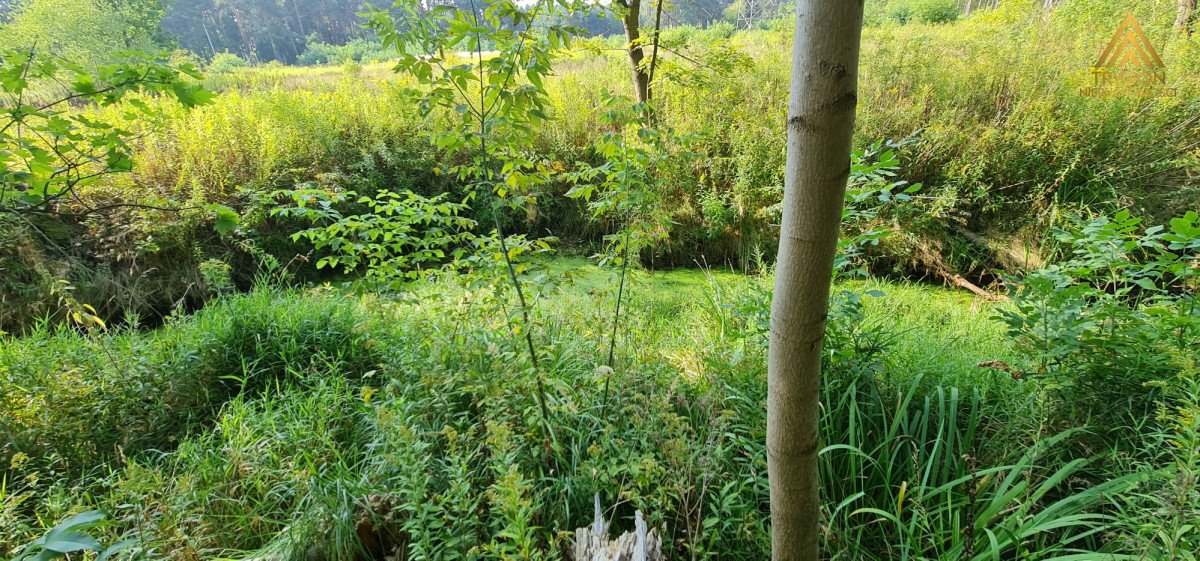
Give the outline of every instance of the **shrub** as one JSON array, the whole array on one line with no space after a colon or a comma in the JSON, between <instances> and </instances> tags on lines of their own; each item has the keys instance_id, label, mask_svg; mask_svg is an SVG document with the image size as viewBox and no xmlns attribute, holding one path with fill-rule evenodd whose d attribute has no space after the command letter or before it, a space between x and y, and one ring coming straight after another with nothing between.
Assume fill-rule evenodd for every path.
<instances>
[{"instance_id":1,"label":"shrub","mask_svg":"<svg viewBox=\"0 0 1200 561\"><path fill-rule=\"evenodd\" d=\"M207 68L208 71L218 74L232 72L234 69L246 67L247 65L246 61L237 55L226 51L214 55Z\"/></svg>"},{"instance_id":2,"label":"shrub","mask_svg":"<svg viewBox=\"0 0 1200 561\"><path fill-rule=\"evenodd\" d=\"M1065 0L1047 17L1031 17L1033 8L1017 2L947 26L881 26L864 30L857 147L863 150L878 138L906 138L917 130L922 141L897 148L898 177L925 185L905 214L882 216L900 234L867 249L872 272L925 275L931 270L988 280L996 267L1023 268L1044 262L1042 244L1061 216L1088 208L1107 213L1127 204L1156 221L1190 210L1197 194L1186 178L1196 175L1197 128L1184 126L1193 114L1197 72L1177 72L1180 95L1140 108L1130 100L1095 100L1074 94L1073 88L1109 35L1091 3ZM125 201L156 206L231 205L249 216L231 236L213 236L207 212L129 211L112 220L88 219L53 247L74 253L82 265L71 270L52 248L22 254L65 274L82 301L95 305L105 320L118 320L127 307L150 319L169 312L177 301L199 307L205 299L184 290L199 277L198 265L210 258L230 263L235 284L244 290L256 273L259 259L243 249L251 242L306 279L322 278L295 256L313 249L286 239L303 225L273 220L261 204L269 192L312 184L345 187L368 196L383 188L462 200L463 180L442 172L465 163L465 157L442 161L422 139L444 125L453 108L423 117L404 96L390 95L412 82L367 72L347 78L340 68L288 68L214 74L205 82L227 90L209 106L192 114L170 111L162 132L148 132L138 144L132 173L95 183L83 196L96 204ZM790 30L667 29L663 43L694 62L662 52L655 94L662 126L696 139L690 148L701 158L672 160L658 173L674 224L665 242L643 256L647 266L728 264L748 271L755 255L774 256L775 210L782 196L789 32ZM604 129L593 110L601 90L627 91L627 60L600 48L620 48L620 39L596 39L565 57L545 81L552 120L540 126L525 156L554 170L573 170L575 162L602 164L590 144ZM612 225L588 220L585 205L561 197L571 186L560 179L530 191L535 203L524 211L505 214L513 233L550 233L585 252L601 246ZM1173 68L1193 61L1186 39L1171 36L1162 50ZM1154 0L1140 0L1135 6L1146 27L1170 25ZM31 314L53 307L54 302L30 289L19 299ZM492 205L476 202L467 216L491 224ZM97 115L125 128L123 105ZM19 332L26 315L4 329ZM943 263L926 263L928 255L941 253Z\"/></svg>"},{"instance_id":3,"label":"shrub","mask_svg":"<svg viewBox=\"0 0 1200 561\"><path fill-rule=\"evenodd\" d=\"M957 3L953 0L912 0L910 7L912 15L916 20L924 23L937 24L950 22L956 19L959 14L959 9Z\"/></svg>"},{"instance_id":4,"label":"shrub","mask_svg":"<svg viewBox=\"0 0 1200 561\"><path fill-rule=\"evenodd\" d=\"M537 399L537 375L521 365L519 343L498 336L506 321L481 305L482 293L451 284L420 287L402 304L377 307L394 327L374 345L389 350L368 373L359 359L328 360L362 346L339 335L293 340L290 325L311 322L334 307L375 326L375 313L328 298L254 294L225 300L168 328L196 336L226 303L249 308L234 321L271 327L231 331L276 334L239 349L241 337L200 339L197 348L229 348L228 357L244 356L264 392L242 391L227 399L208 430L180 434L178 445L160 454L131 454L94 500L115 514L113 533L128 532L142 548L204 557L241 553L284 557L352 558L359 552L456 555L474 550L481 559L554 557L569 547L573 529L590 523L592 496L599 492L616 529L630 526L634 508L643 510L672 555L727 559L766 556L769 549L762 346L733 344L698 307L670 294L677 316L658 316L656 329L671 328L686 336L703 371L682 377L673 357L642 348L635 368L596 369L602 356L588 306L565 303L542 320L556 337L546 347L550 434L544 432ZM1087 532L1107 525L1108 519L1093 512L1107 494L1124 489L1122 481L1073 492L1059 483L1079 475L1086 461L1058 462L1052 453L1062 436L988 458L990 403L983 391L929 386L919 377L895 385L886 374L890 334L882 324L867 324L860 301L849 297L834 305L822 409L822 486L826 517L825 548L864 559L882 559L905 553L930 557L1001 556L1018 551L1041 555L1088 548ZM712 293L711 313L729 313ZM697 332L676 317L709 326ZM143 347L142 355L159 356L157 349ZM610 396L598 390L610 380Z\"/></svg>"},{"instance_id":5,"label":"shrub","mask_svg":"<svg viewBox=\"0 0 1200 561\"><path fill-rule=\"evenodd\" d=\"M1013 375L1037 381L1060 403L1062 419L1094 418L1101 427L1121 427L1125 416L1144 417L1150 413L1161 396L1161 387L1175 377L1178 353L1194 356L1200 346L1200 313L1195 300L1198 276L1195 264L1200 254L1200 225L1195 212L1171 220L1169 226L1141 227L1141 221L1125 212L1078 223L1074 229L1057 231L1056 237L1063 246L1065 260L1013 280L1013 307L1000 313L1027 362Z\"/></svg>"},{"instance_id":6,"label":"shrub","mask_svg":"<svg viewBox=\"0 0 1200 561\"><path fill-rule=\"evenodd\" d=\"M363 67L360 63L350 59L348 59L341 64L342 71L349 77L358 77L363 72Z\"/></svg>"},{"instance_id":7,"label":"shrub","mask_svg":"<svg viewBox=\"0 0 1200 561\"><path fill-rule=\"evenodd\" d=\"M913 13L911 2L904 0L892 1L887 3L887 13L889 18L896 23L903 25L907 23L912 19Z\"/></svg>"},{"instance_id":8,"label":"shrub","mask_svg":"<svg viewBox=\"0 0 1200 561\"><path fill-rule=\"evenodd\" d=\"M1137 467L1144 478L1139 487L1121 498L1121 524L1126 533L1130 549L1149 559L1168 559L1193 560L1200 549L1200 528L1194 522L1200 519L1200 377L1194 357L1179 356L1179 374L1164 384L1167 398L1156 415L1159 425L1148 434L1140 450L1142 458Z\"/></svg>"},{"instance_id":9,"label":"shrub","mask_svg":"<svg viewBox=\"0 0 1200 561\"><path fill-rule=\"evenodd\" d=\"M244 391L255 395L287 376L334 367L358 377L374 369L380 358L367 316L360 315L356 304L327 295L301 299L265 290L223 300L192 318L145 335L133 330L113 337L86 335L73 330L46 327L19 340L5 343L0 353L0 415L5 421L6 445L0 449L0 465L8 465L15 453L31 459L17 475L39 471L81 474L124 456L134 456L151 449L169 449L192 431L203 428L229 398Z\"/></svg>"},{"instance_id":10,"label":"shrub","mask_svg":"<svg viewBox=\"0 0 1200 561\"><path fill-rule=\"evenodd\" d=\"M297 57L297 63L305 65L342 65L348 62L364 63L385 61L391 59L392 53L389 49L385 49L380 41L376 39L355 38L343 45L335 45L318 41L312 40L305 46L305 50Z\"/></svg>"}]
</instances>

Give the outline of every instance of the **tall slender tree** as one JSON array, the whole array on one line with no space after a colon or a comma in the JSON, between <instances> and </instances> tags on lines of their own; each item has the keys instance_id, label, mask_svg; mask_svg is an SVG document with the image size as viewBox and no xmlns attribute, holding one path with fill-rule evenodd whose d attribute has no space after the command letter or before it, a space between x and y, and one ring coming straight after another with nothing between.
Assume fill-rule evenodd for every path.
<instances>
[{"instance_id":1,"label":"tall slender tree","mask_svg":"<svg viewBox=\"0 0 1200 561\"><path fill-rule=\"evenodd\" d=\"M857 74L863 10L863 0L798 0L794 39L792 74L787 126L788 134L784 203L771 320L768 372L769 381L767 442L772 528L772 557L774 561L819 559L818 419L821 355L840 217L849 170L849 159L857 99Z\"/></svg>"},{"instance_id":2,"label":"tall slender tree","mask_svg":"<svg viewBox=\"0 0 1200 561\"><path fill-rule=\"evenodd\" d=\"M643 46L644 41L641 36L640 25L641 0L614 0L620 9L619 13L627 40L626 49L630 63L632 80L636 101L643 104L649 100L650 77L648 71L643 62L645 58Z\"/></svg>"},{"instance_id":3,"label":"tall slender tree","mask_svg":"<svg viewBox=\"0 0 1200 561\"><path fill-rule=\"evenodd\" d=\"M1177 17L1175 23L1175 28L1186 35L1190 36L1193 31L1193 27L1197 6L1197 0L1179 0L1178 4Z\"/></svg>"}]
</instances>

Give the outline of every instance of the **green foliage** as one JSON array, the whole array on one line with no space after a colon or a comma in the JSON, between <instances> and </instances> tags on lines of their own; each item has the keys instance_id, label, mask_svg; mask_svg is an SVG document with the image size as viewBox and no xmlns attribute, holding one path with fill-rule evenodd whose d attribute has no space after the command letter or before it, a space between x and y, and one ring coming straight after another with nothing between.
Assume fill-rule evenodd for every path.
<instances>
[{"instance_id":1,"label":"green foliage","mask_svg":"<svg viewBox=\"0 0 1200 561\"><path fill-rule=\"evenodd\" d=\"M728 301L756 280L715 273L710 279L648 276L649 288L630 295L629 332L647 344L625 347L624 367L613 373L597 370L607 333L595 321L604 314L583 290L560 293L542 320L551 336L544 373L555 446L543 437L535 377L518 359L521 343L502 337L506 321L481 304L488 292L450 281L414 287L400 303L371 298L362 306L340 295L256 293L224 300L153 333L97 337L119 365L141 356L147 371L167 373L160 385L148 386L99 357L85 363L62 353L81 347L77 335L61 344L47 334L12 347L3 365L20 372L39 371L16 357L39 353L105 385L75 398L80 407L66 416L112 409L114 392L134 383L148 396L222 385L205 371L242 372L210 406L157 399L146 405L149 419L173 419L145 439L171 443L160 453L126 442L114 475L83 479L94 493L77 499L115 513L106 536L133 538L146 554L320 556L347 560L361 554L493 559L553 557L568 546L572 530L591 521L591 496L598 491L618 529L629 527L635 507L664 532L670 555L717 559L766 555L769 546L764 437L765 384L760 344L740 345ZM969 391L934 383L921 374L929 365L902 366L894 345L924 338L884 327L928 316L929 298L896 286L894 293L915 305L902 316L878 307L890 299L840 299L831 310L827 384L822 397L823 479L827 549L848 560L945 556L984 559L1021 552L1044 557L1095 548L1094 532L1112 522L1096 510L1124 481L1079 490L1066 484L1088 476L1084 460L1058 460L1059 436L1028 447L1000 437L1020 393L1012 383L979 382ZM37 511L52 508L57 476L31 459L9 474L17 495L36 492ZM70 442L79 426L48 418L41 442ZM94 416L86 419L89 443L115 428ZM955 305L956 321L976 324L986 316ZM210 412L188 431L179 420L189 411ZM966 357L956 376L966 376L978 358ZM65 397L65 386L37 390L47 396ZM198 353L211 358L159 362ZM6 387L38 387L25 379ZM608 402L599 389L611 379ZM589 268L593 282L604 273ZM946 345L929 356L946 356Z\"/></svg>"},{"instance_id":2,"label":"green foliage","mask_svg":"<svg viewBox=\"0 0 1200 561\"><path fill-rule=\"evenodd\" d=\"M355 77L361 75L363 68L361 64L352 60L347 60L340 65L342 69L348 76Z\"/></svg>"},{"instance_id":3,"label":"green foliage","mask_svg":"<svg viewBox=\"0 0 1200 561\"><path fill-rule=\"evenodd\" d=\"M124 25L122 32L125 48L131 48L146 41L159 48L168 48L174 45L174 40L160 25L163 18L172 2L161 0L104 0L104 5L109 7L118 14Z\"/></svg>"},{"instance_id":4,"label":"green foliage","mask_svg":"<svg viewBox=\"0 0 1200 561\"><path fill-rule=\"evenodd\" d=\"M1194 357L1180 356L1179 361L1180 373L1164 385L1168 400L1161 405L1157 415L1159 427L1152 431L1143 446L1142 455L1146 458L1139 467L1147 476L1141 487L1123 497L1121 520L1129 535L1132 548L1150 559L1194 560L1200 548L1200 528L1194 522L1200 518L1200 385Z\"/></svg>"},{"instance_id":5,"label":"green foliage","mask_svg":"<svg viewBox=\"0 0 1200 561\"><path fill-rule=\"evenodd\" d=\"M96 66L120 62L125 57L120 53L130 49L153 50L161 46L154 43L154 35L132 14L118 10L104 0L28 0L11 4L13 12L7 15L5 23L0 26L0 50L11 50L53 52L72 62L91 68ZM153 0L146 0L145 5L158 4Z\"/></svg>"},{"instance_id":6,"label":"green foliage","mask_svg":"<svg viewBox=\"0 0 1200 561\"><path fill-rule=\"evenodd\" d=\"M866 276L868 272L865 251L869 246L876 246L896 229L895 212L889 212L889 207L912 201L912 195L920 190L922 185L895 178L901 166L896 150L916 140L911 138L900 141L877 141L864 150L856 150L851 153L850 172L845 201L842 210L841 222L844 232L838 237L838 248L834 264L834 275Z\"/></svg>"},{"instance_id":7,"label":"green foliage","mask_svg":"<svg viewBox=\"0 0 1200 561\"><path fill-rule=\"evenodd\" d=\"M69 557L69 554L89 551L96 552L96 561L103 561L132 545L132 541L123 541L105 547L88 532L89 529L103 521L105 517L103 512L93 510L77 514L67 518L52 528L43 536L27 544L13 561L45 561Z\"/></svg>"},{"instance_id":8,"label":"green foliage","mask_svg":"<svg viewBox=\"0 0 1200 561\"><path fill-rule=\"evenodd\" d=\"M372 27L400 56L398 77L379 67L245 69L207 79L226 92L195 112L160 96L136 94L62 114L127 131L124 153L135 172L104 174L57 200L71 214L117 203L188 208L179 214L132 206L112 216L38 216L15 228L12 213L0 215L3 327L27 333L0 346L1 557L42 534L41 523L96 506L115 514L93 539L135 537L145 556L302 558L558 558L599 492L621 527L641 508L666 535L671 558L756 559L767 555L763 337L768 325L770 277L739 279L714 271L699 289L695 273L638 274L622 331L610 331L598 273L582 279L580 291L544 282L532 256L548 250L547 231L625 268L634 253L653 266L702 261L768 270L782 185L788 26L737 33L728 25L667 30L653 122L606 92L627 82L627 62L603 38L566 50L573 29L534 23L543 6L493 2L475 9L406 5L401 23L373 12ZM1098 8L1067 0L1049 14L1011 3L950 25L926 26L951 16L944 2L907 2L909 24L866 31L858 147L852 161L837 275L843 284L830 309L822 412L823 544L835 559L1090 557L1113 554L1185 559L1195 549L1197 220L1191 183L1196 164L1190 40L1172 37L1162 48L1183 95L1148 105L1071 96L1069 68L1085 68L1110 32ZM920 271L903 254L923 244L941 247L959 271L987 269L1003 258L961 241L974 231L1030 248L1053 263L1017 281L1013 302L999 305L1012 345L984 302L899 286L881 298L874 281L845 281L878 266ZM182 311L243 287L264 267L274 279L303 262L406 285L396 302L368 295L361 306L345 294L257 292L221 298L191 318ZM1169 225L1147 229L1126 213L1061 228L1065 209L1105 210L1130 203ZM226 27L223 40L251 61L282 34L248 37ZM1134 7L1152 34L1160 33L1163 1L1139 0ZM1105 436L1101 456L1078 445L1083 421ZM450 261L465 275L408 283ZM922 130L920 142L869 143ZM975 366L1013 361L1012 377ZM162 118L125 120L140 104ZM25 291L48 294L48 303L9 298ZM174 310L162 330L136 331ZM65 319L30 329L29 317ZM549 262L558 279L562 270L592 267ZM524 334L535 370L523 359L520 340ZM94 287L130 286L114 296Z\"/></svg>"},{"instance_id":9,"label":"green foliage","mask_svg":"<svg viewBox=\"0 0 1200 561\"><path fill-rule=\"evenodd\" d=\"M298 56L297 63L305 65L327 64L332 65L344 65L351 62L361 63L380 62L389 60L392 55L390 50L383 47L380 41L357 38L343 45L334 45L318 41L310 42L305 46L305 50Z\"/></svg>"},{"instance_id":10,"label":"green foliage","mask_svg":"<svg viewBox=\"0 0 1200 561\"><path fill-rule=\"evenodd\" d=\"M220 74L231 72L239 68L243 68L247 66L247 62L236 54L225 51L213 56L207 67L208 72Z\"/></svg>"},{"instance_id":11,"label":"green foliage","mask_svg":"<svg viewBox=\"0 0 1200 561\"><path fill-rule=\"evenodd\" d=\"M1023 375L1041 384L1064 406L1063 417L1141 415L1148 414L1160 396L1161 383L1174 379L1178 354L1193 355L1200 346L1200 311L1196 307L1197 271L1195 263L1200 254L1200 231L1194 211L1171 220L1169 226L1141 227L1141 221L1124 210L1116 215L1078 222L1074 229L1057 231L1056 237L1063 247L1064 259L1013 281L1013 307L1000 313L1026 362ZM1109 418L1108 425L1118 420Z\"/></svg>"},{"instance_id":12,"label":"green foliage","mask_svg":"<svg viewBox=\"0 0 1200 561\"><path fill-rule=\"evenodd\" d=\"M344 215L338 208L339 204L357 197L354 192L332 193L319 189L302 189L281 194L290 196L295 206L275 209L273 213L302 219L317 225L292 235L294 240L307 239L318 250L329 249L329 254L317 260L316 268L340 268L347 273L364 272L370 281L385 283L398 279L416 279L447 260L450 253L461 250L475 224L473 220L458 215L468 208L465 204L448 202L445 194L427 198L410 191L399 193L380 191L372 197L358 197L355 203L365 207L361 214Z\"/></svg>"},{"instance_id":13,"label":"green foliage","mask_svg":"<svg viewBox=\"0 0 1200 561\"><path fill-rule=\"evenodd\" d=\"M110 174L128 172L132 167L131 143L135 135L131 130L69 109L68 102L87 101L109 107L128 97L129 102L122 107L125 121L156 121L163 114L131 93L144 92L170 95L186 108L208 102L212 94L183 77L199 78L197 70L192 66L170 67L162 60L138 58L136 53L129 53L130 61L101 67L93 72L42 51L30 49L0 52L0 90L16 102L0 120L0 143L6 148L0 155L0 212L31 210L54 212L60 209L61 201L78 200L77 189ZM43 103L29 100L27 91L33 83L69 84L66 91Z\"/></svg>"},{"instance_id":14,"label":"green foliage","mask_svg":"<svg viewBox=\"0 0 1200 561\"><path fill-rule=\"evenodd\" d=\"M529 301L520 279L516 260L522 251L523 237L511 240L506 235L501 211L527 210L536 202L536 189L547 182L551 170L543 163L530 158L527 152L536 133L535 126L549 120L545 112L546 94L543 81L559 48L569 47L570 38L579 31L573 27L539 23L538 14L551 14L559 3L571 10L569 3L543 0L523 8L510 0L491 0L468 11L451 6L439 6L427 11L418 1L398 2L406 17L400 26L388 11L368 10L368 26L381 37L384 47L396 48L400 55L395 70L411 75L425 89L408 91L416 99L422 116L441 108L446 119L444 129L433 131L432 142L450 158L463 151L469 154L468 162L451 168L449 172L467 182L467 200L483 197L493 217L494 229L490 236L498 242L498 254L506 266L508 279L516 295L521 324L514 327L514 335L523 334L532 365L536 368L539 360L533 343ZM462 60L453 50L465 47L469 58ZM496 51L484 59L485 44ZM549 239L535 240L544 246Z\"/></svg>"},{"instance_id":15,"label":"green foliage","mask_svg":"<svg viewBox=\"0 0 1200 561\"><path fill-rule=\"evenodd\" d=\"M878 0L865 3L864 26L879 26L889 22L901 25L912 23L937 24L952 22L962 15L958 4L952 0ZM987 6L976 6L976 11L987 10Z\"/></svg>"},{"instance_id":16,"label":"green foliage","mask_svg":"<svg viewBox=\"0 0 1200 561\"><path fill-rule=\"evenodd\" d=\"M355 314L356 304L328 296L297 300L262 291L214 304L178 328L160 330L144 336L131 329L112 336L45 327L26 338L6 343L0 351L0 415L4 420L5 447L0 448L0 465L8 465L16 453L26 459L21 473L83 473L123 455L133 456L150 449L166 449L209 421L229 398L243 391L257 393L294 374L336 366L361 377L376 367L382 350L374 340L371 326ZM10 489L28 482L9 477Z\"/></svg>"},{"instance_id":17,"label":"green foliage","mask_svg":"<svg viewBox=\"0 0 1200 561\"><path fill-rule=\"evenodd\" d=\"M957 4L954 0L912 0L910 3L912 15L915 19L923 23L938 24L951 22L959 16L959 8Z\"/></svg>"},{"instance_id":18,"label":"green foliage","mask_svg":"<svg viewBox=\"0 0 1200 561\"><path fill-rule=\"evenodd\" d=\"M687 152L687 145L693 139L676 135L670 128L651 125L651 110L648 106L631 104L627 98L604 92L600 107L600 122L613 130L597 137L592 148L603 164L594 167L581 161L567 178L575 185L564 195L587 202L591 220L617 223L614 233L606 236L607 252L599 257L601 264L613 263L621 267L629 255L637 256L668 237L671 225L665 205L666 186L662 178L666 174L663 169L672 166L685 166L694 155Z\"/></svg>"},{"instance_id":19,"label":"green foliage","mask_svg":"<svg viewBox=\"0 0 1200 561\"><path fill-rule=\"evenodd\" d=\"M96 111L95 119L134 131L133 171L98 179L79 196L89 208L124 202L164 208L199 207L179 214L130 207L118 216L39 221L51 243L30 232L25 242L0 248L11 309L3 328L16 333L56 307L44 297L43 278L67 278L106 322L118 321L127 308L153 320L177 306L201 306L200 292L186 290L198 277L197 266L209 258L230 263L235 284L245 289L257 273L259 258L242 249L252 244L287 266L297 279L326 280L313 266L323 256L308 244L290 241L291 234L310 225L271 215L266 194L314 182L371 196L377 190L448 196L473 207L464 215L489 228L499 218L507 236L524 233L529 240L550 235L583 252L601 253L615 224L590 220L587 204L560 196L573 187L560 172L573 172L575 162L602 166L593 145L606 131L596 111L604 91L622 91L629 80L619 41L595 38L554 54L556 73L542 78L545 120L521 137L514 182L526 184L499 206L472 176L460 177L455 170L476 165L469 145L450 156L426 140L431 133L449 135L463 119L454 106L431 107L427 115L399 91L422 87L412 75L395 76L383 65L365 65L357 77L339 68L258 67L206 77L205 84L224 93L198 111L181 111L174 103L146 102L165 114L158 129L123 120L124 102ZM986 283L996 269L1023 270L1044 264L1053 246L1048 231L1078 209L1109 212L1127 204L1155 222L1190 210L1197 191L1186 179L1196 175L1195 128L1186 126L1196 85L1192 41L1166 34L1174 4L1163 0L1140 0L1132 6L1164 56L1181 94L1140 108L1131 100L1095 100L1076 95L1072 89L1112 31L1102 11L1126 7L1063 0L1047 15L1019 3L935 28L920 24L866 29L856 147L866 149L878 138L904 138L920 129L922 141L894 149L903 166L895 178L924 184L920 196L879 218L880 226L901 233L862 247L856 266L880 273L922 276L947 271ZM694 139L687 149L698 157L666 162L657 175L671 231L640 257L651 267L731 264L747 272L773 256L783 181L783 131L789 35L786 28L732 32L727 29L670 28L664 32L656 89L658 127ZM245 219L219 237L210 233L215 219L229 216L206 205L234 208ZM456 45L445 49L446 68L468 62ZM492 183L508 181L503 165L493 161ZM532 86L518 67L512 86ZM495 124L495 139L517 129Z\"/></svg>"}]
</instances>

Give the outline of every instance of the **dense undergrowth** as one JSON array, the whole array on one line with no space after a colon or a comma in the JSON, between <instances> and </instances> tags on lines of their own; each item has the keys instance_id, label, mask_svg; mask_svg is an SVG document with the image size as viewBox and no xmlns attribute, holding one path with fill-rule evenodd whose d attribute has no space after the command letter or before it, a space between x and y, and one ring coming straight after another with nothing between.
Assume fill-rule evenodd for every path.
<instances>
[{"instance_id":1,"label":"dense undergrowth","mask_svg":"<svg viewBox=\"0 0 1200 561\"><path fill-rule=\"evenodd\" d=\"M219 92L212 103L191 110L147 96L72 110L92 122L119 122L128 107L149 103L163 119L130 119L132 173L109 173L70 192L76 202L0 208L0 330L0 393L0 558L30 558L65 547L156 559L551 559L567 556L575 528L589 523L596 495L622 530L640 509L663 535L670 559L755 559L769 556L765 352L782 176L788 33L783 25L740 32L718 26L668 29L654 109L624 107L626 64L614 40L580 40L550 68L551 49L537 52L516 83L504 57L479 58L480 103L406 92L418 79L426 92L451 84L408 60L404 78L379 65L243 68L229 57L214 58L206 84ZM820 422L821 544L832 559L1192 559L1200 545L1200 312L1195 303L1199 252L1196 39L1162 33L1170 14L1163 0L1140 0L1134 7L1168 60L1176 97L1095 100L1076 94L1117 2L1064 1L1050 11L1007 3L952 24L877 24L866 30L859 121L826 339ZM868 272L942 278L974 289L979 297L865 277ZM438 25L405 28L376 13L371 24L400 41L437 38ZM488 129L486 98L509 99L504 126ZM611 276L564 254L594 254ZM680 263L740 272L661 271ZM1008 289L1007 301L965 279ZM549 242L569 250L552 258Z\"/></svg>"},{"instance_id":2,"label":"dense undergrowth","mask_svg":"<svg viewBox=\"0 0 1200 561\"><path fill-rule=\"evenodd\" d=\"M1167 61L1175 96L1145 99L1093 99L1078 95L1096 52L1112 33L1109 12L1124 12L1125 3L1063 2L1050 13L1013 3L949 24L882 25L866 28L856 143L863 148L880 139L920 138L900 148L901 178L925 187L889 225L901 234L872 249L874 272L945 278L957 274L984 285L997 279L996 270L1036 269L1061 250L1047 232L1069 214L1130 209L1159 223L1188 209L1197 198L1196 39L1168 33L1172 11L1164 0L1143 0L1133 8ZM464 162L446 158L427 139L445 125L440 113L422 118L402 90L412 83L380 64L305 68L273 66L210 73L206 83L220 93L212 104L189 112L169 105L163 126L140 131L133 171L89 186L83 195L92 205L125 202L184 209L174 212L139 208L85 217L3 218L1 329L16 331L66 308L54 292L54 279L69 279L76 300L93 304L110 321L130 310L149 318L200 305L214 293L204 272L223 262L233 284L246 289L264 254L312 279L318 253L287 238L302 225L270 215L277 189L351 190L366 195L383 189L462 198L465 186L446 172ZM647 266L727 264L746 271L773 254L781 192L790 28L784 24L760 30L672 28L665 32L657 113L695 155L659 169L659 195L673 224L669 235L641 256ZM528 157L557 172L601 161L592 142L606 129L598 110L605 90L621 93L627 86L626 63L614 40L581 40L546 80L550 115ZM523 212L505 215L508 231L556 235L563 244L590 249L619 227L607 221L591 222L585 204L562 196L571 185L560 177L538 189ZM224 237L213 234L207 204L227 204L243 214L241 228ZM120 121L120 107L101 112L100 118ZM479 206L481 224L492 210Z\"/></svg>"},{"instance_id":3,"label":"dense undergrowth","mask_svg":"<svg viewBox=\"0 0 1200 561\"><path fill-rule=\"evenodd\" d=\"M634 508L644 511L676 558L765 558L769 547L765 451L764 292L770 280L720 273L641 273L633 285L615 370L603 367L611 296L604 273L573 260L550 263L557 277L574 270L574 281L546 294L536 319L541 369L532 369L520 343L507 334L503 303L489 290L469 289L450 279L416 288L397 299L353 295L327 288L300 292L265 288L222 298L193 316L171 317L161 329L100 334L46 328L6 343L0 351L4 429L13 445L4 448L5 482L0 498L0 555L6 556L69 513L96 508L110 513L108 521L92 531L105 542L130 539L126 553L173 559L256 556L296 559L447 559L556 558L569 548L574 529L590 522L593 495L598 492L618 528L630 526ZM928 287L853 280L842 284L831 313L821 424L822 541L831 559L1099 556L1104 551L1174 560L1194 543L1197 444L1194 355L1169 379L1157 421L1144 421L1098 450L1090 428L1066 422L1073 411L1052 386L976 363L1021 364L1036 357L1007 342L996 313L1011 308ZM544 421L536 394L543 380L549 416Z\"/></svg>"},{"instance_id":4,"label":"dense undergrowth","mask_svg":"<svg viewBox=\"0 0 1200 561\"><path fill-rule=\"evenodd\" d=\"M412 556L451 559L469 552L488 558L523 548L553 557L569 531L588 522L595 491L624 520L640 507L655 526L665 526L673 550L706 557L767 550L763 363L750 326L746 341L723 299L739 297L744 281L714 279L706 290L693 280L671 283L708 299L700 306L653 294L635 300L632 333L655 333L656 346L634 345L614 373L599 367L604 334L590 327L606 312L580 291L557 297L581 310L542 317L549 344L544 350L552 417L547 434L539 424L533 373L517 348L496 335L504 326L482 296L455 289L420 291L409 303L361 302L336 293L302 295L263 290L225 300L152 333L96 337L65 333L34 335L7 345L4 358L8 404L27 404L12 412L10 430L20 441L5 500L8 523L31 510L49 521L78 506L70 497L83 490L119 520L111 531L134 531L153 555L204 558L263 547L299 555L314 546L331 558L348 558L358 546L360 520L369 520L387 547L407 546ZM826 415L829 438L852 445L890 427L906 439L933 429L954 436L962 429L945 415L962 415L978 425L985 386L928 408L892 403L892 393L920 401L916 377L883 383L878 372L885 358L858 337L866 334L850 310L840 324L839 382L829 385L829 404L842 413ZM854 468L884 488L914 476L906 461L889 474L849 465L860 452L827 451L832 484L839 469ZM58 371L77 381L67 411L28 397L64 399L66 392L40 377ZM857 498L886 509L894 490ZM949 466L929 483L932 488L963 473ZM953 445L952 460L976 444L969 439ZM126 426L140 439L114 441ZM838 503L854 494L830 485ZM600 387L612 376L612 392L606 403ZM82 479L55 477L92 468ZM244 385L240 394L210 390ZM999 391L1022 393L1002 379ZM880 541L891 531L882 526L873 532ZM25 492L42 499L21 504ZM207 357L203 349L231 349ZM155 376L137 375L139 363ZM922 444L904 453L929 452ZM113 392L117 383L133 392Z\"/></svg>"}]
</instances>

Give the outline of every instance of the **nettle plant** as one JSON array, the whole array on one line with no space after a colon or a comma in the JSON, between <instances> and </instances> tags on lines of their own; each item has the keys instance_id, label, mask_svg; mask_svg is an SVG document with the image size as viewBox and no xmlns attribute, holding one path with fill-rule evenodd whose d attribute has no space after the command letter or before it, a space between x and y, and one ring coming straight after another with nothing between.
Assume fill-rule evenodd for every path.
<instances>
[{"instance_id":1,"label":"nettle plant","mask_svg":"<svg viewBox=\"0 0 1200 561\"><path fill-rule=\"evenodd\" d=\"M1124 210L1113 216L1077 221L1073 228L1056 231L1055 238L1063 246L1064 257L1060 262L1010 280L1013 306L999 312L1025 361L1024 370L1015 371L1013 376L1037 379L1068 409L1079 408L1092 415L1148 414L1165 387L1169 387L1180 371L1180 356L1196 360L1200 342L1200 311L1196 304L1200 265L1200 221L1194 211L1170 220L1169 224L1143 228L1140 220Z\"/></svg>"},{"instance_id":2,"label":"nettle plant","mask_svg":"<svg viewBox=\"0 0 1200 561\"><path fill-rule=\"evenodd\" d=\"M664 165L693 157L686 149L693 137L677 134L669 127L654 125L650 106L645 103L634 104L627 98L603 91L599 108L600 121L609 129L594 141L593 150L605 162L597 166L582 162L576 164L577 169L565 176L574 186L565 194L569 197L586 201L593 221L613 223L613 233L605 235L605 251L594 256L601 266L615 266L617 270L617 292L608 353L608 367L612 367L627 273L632 259L636 260L642 252L668 237L671 225L670 212L663 204L664 186L658 169Z\"/></svg>"}]
</instances>

